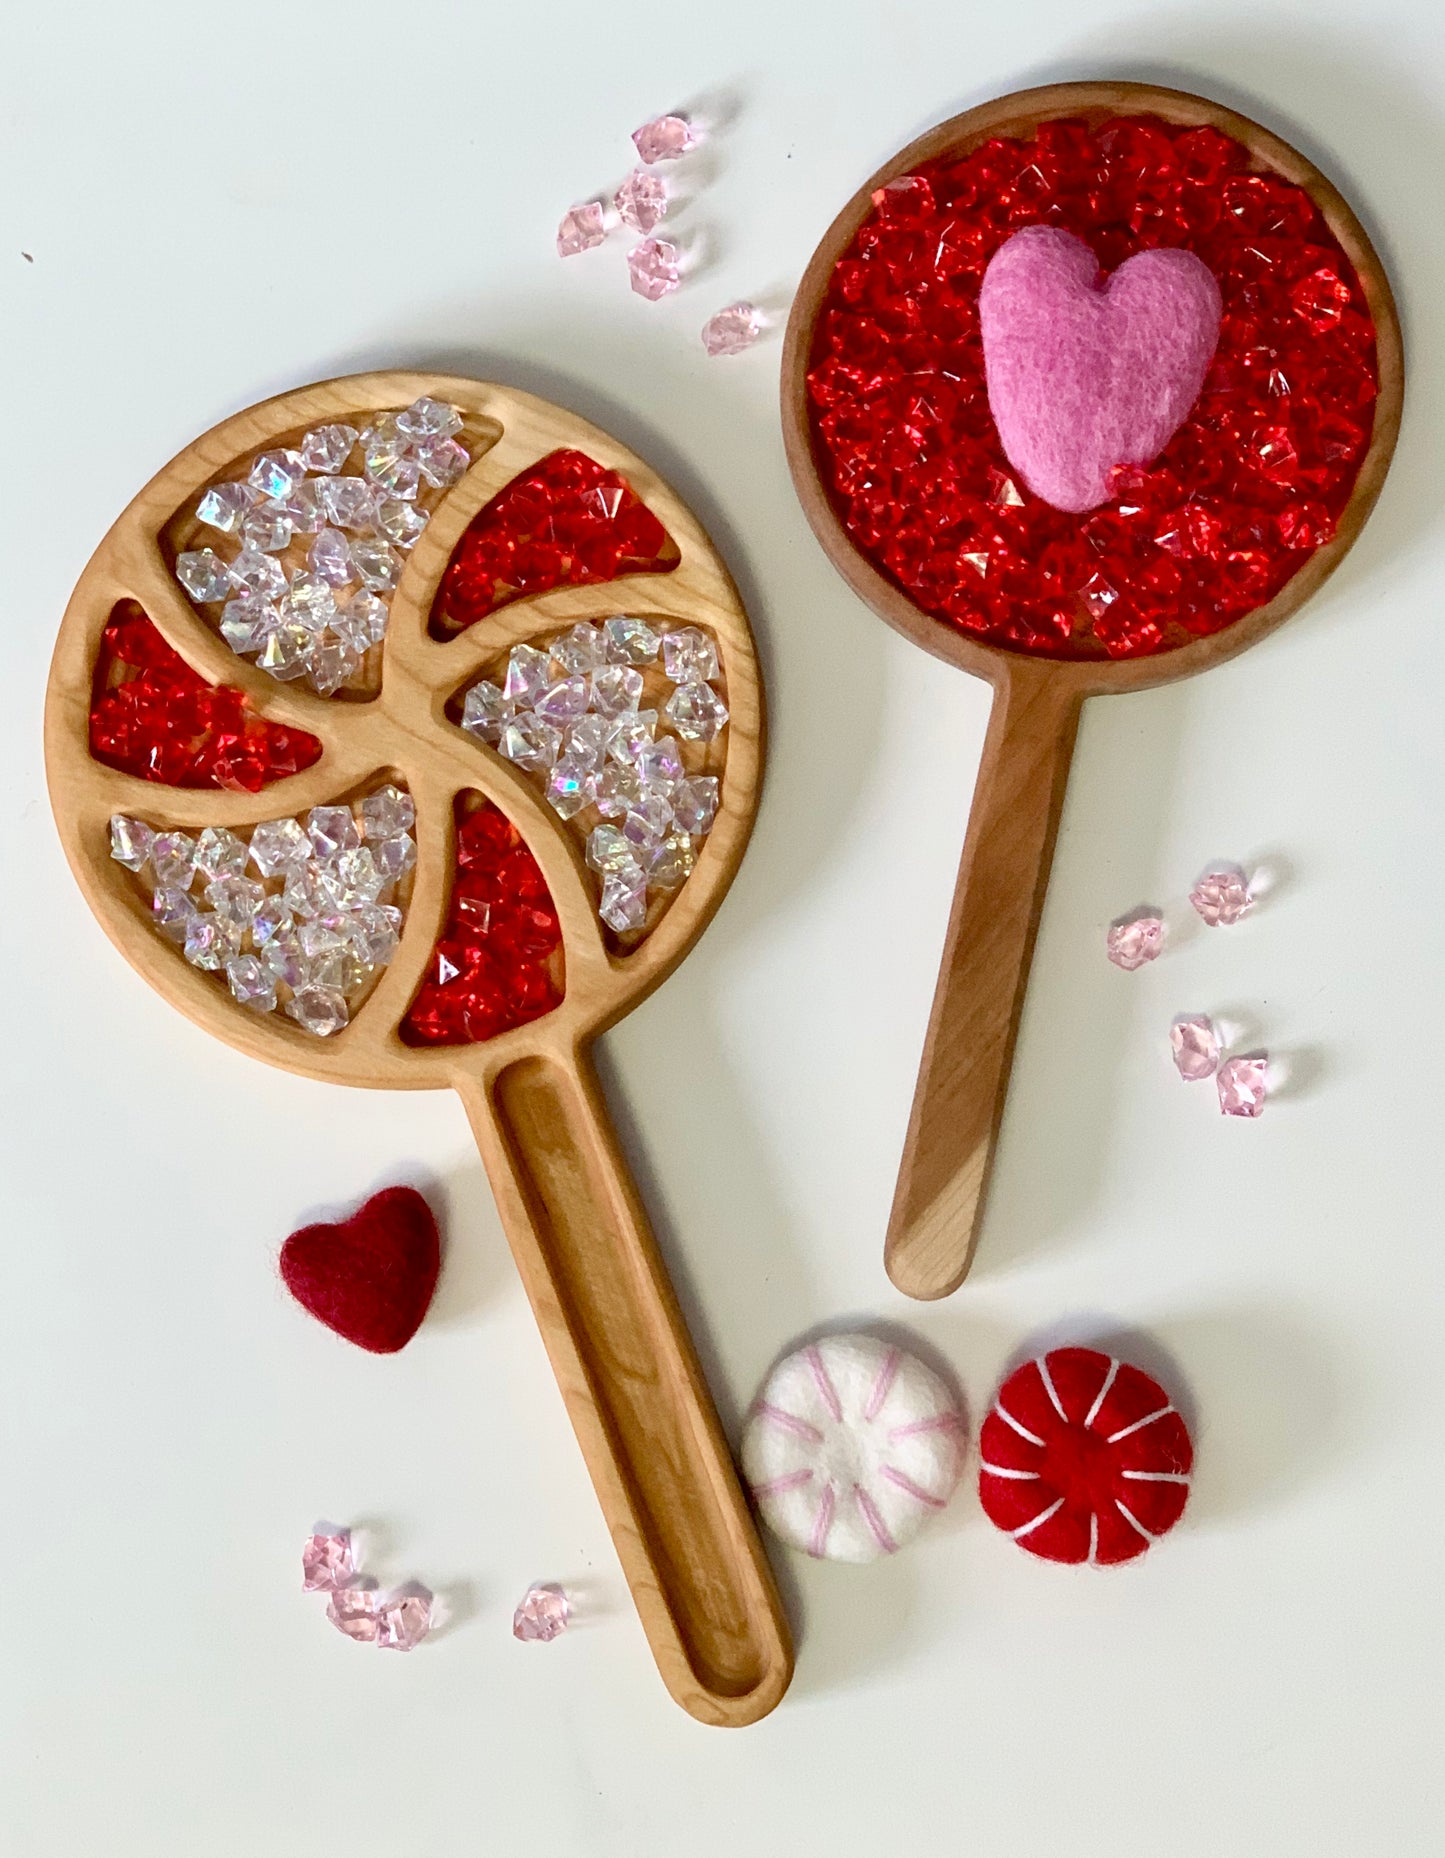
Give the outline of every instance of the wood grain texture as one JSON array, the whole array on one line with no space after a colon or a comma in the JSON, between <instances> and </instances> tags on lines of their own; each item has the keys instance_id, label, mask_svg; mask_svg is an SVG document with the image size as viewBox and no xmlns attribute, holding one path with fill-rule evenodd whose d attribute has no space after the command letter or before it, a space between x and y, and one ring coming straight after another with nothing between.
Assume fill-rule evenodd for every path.
<instances>
[{"instance_id":1,"label":"wood grain texture","mask_svg":"<svg viewBox=\"0 0 1445 1858\"><path fill-rule=\"evenodd\" d=\"M1403 400L1404 368L1399 322L1388 278L1363 226L1333 184L1307 159L1268 129L1206 98L1145 84L1100 81L1046 86L992 100L931 130L888 161L849 201L819 242L795 298L784 345L780 394L785 448L799 500L814 532L842 577L880 616L927 651L995 686L994 710L885 1245L886 1268L899 1288L920 1299L947 1295L962 1281L974 1252L997 1134L1079 708L1090 695L1145 689L1228 660L1283 622L1317 590L1352 546L1379 495L1396 444ZM1111 661L1038 660L967 636L923 611L853 544L825 484L815 445L806 384L819 315L836 263L870 212L875 189L947 153L966 153L991 136L1027 136L1045 121L1068 117L1096 124L1117 114L1152 114L1181 125L1211 124L1249 149L1256 165L1285 175L1311 193L1359 275L1376 328L1379 388L1371 441L1333 540L1313 553L1276 597L1217 634L1155 656ZM1051 749L1038 736L1050 716L1059 732ZM1022 812L1011 827L1005 815L1016 804Z\"/></svg>"},{"instance_id":2,"label":"wood grain texture","mask_svg":"<svg viewBox=\"0 0 1445 1858\"><path fill-rule=\"evenodd\" d=\"M712 918L740 862L756 811L762 770L763 702L751 629L732 581L696 518L642 460L595 427L530 395L461 378L397 372L343 378L283 395L228 420L187 448L136 497L95 551L61 622L47 697L44 745L52 803L71 869L108 935L137 971L202 1028L252 1056L311 1077L376 1088L457 1088L475 1128L497 1202L661 1674L674 1698L701 1722L751 1723L776 1706L792 1675L788 1626L698 1365L588 1058L591 1042L666 979ZM447 720L446 704L508 645L620 611L706 628L718 641L731 713L717 818L676 901L635 950L608 949L580 849L528 778ZM366 697L336 701L278 681L234 654L173 581L171 562L190 534L183 514L209 482L241 473L255 454L320 424L403 406L425 392L461 408L474 465L438 505L394 592L382 666ZM416 801L418 863L399 950L349 1027L318 1041L278 1014L252 1015L154 931L130 875L109 859L108 818L121 811L156 825L241 827L368 791L387 778L403 781ZM420 1049L403 1044L398 1029L442 927L454 875L455 799L472 791L494 801L520 830L541 866L562 923L567 992L547 1016L479 1045ZM426 624L438 581L466 524L512 476L564 445L622 472L679 545L677 570L518 599L450 642L429 638ZM113 606L136 599L169 642L202 677L241 689L258 715L309 730L324 746L315 766L253 795L165 787L107 769L89 756L88 721L96 650Z\"/></svg>"}]
</instances>

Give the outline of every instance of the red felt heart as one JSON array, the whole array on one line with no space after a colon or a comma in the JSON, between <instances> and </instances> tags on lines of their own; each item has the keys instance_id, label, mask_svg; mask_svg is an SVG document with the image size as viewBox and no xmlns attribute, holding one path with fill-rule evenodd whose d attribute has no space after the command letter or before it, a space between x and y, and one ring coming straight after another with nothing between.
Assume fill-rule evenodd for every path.
<instances>
[{"instance_id":1,"label":"red felt heart","mask_svg":"<svg viewBox=\"0 0 1445 1858\"><path fill-rule=\"evenodd\" d=\"M437 1223L424 1197L414 1189L395 1186L373 1196L348 1220L333 1224L319 1223L295 1231L285 1240L278 1259L282 1278L298 1302L338 1335L373 1353L390 1353L401 1349L420 1327L434 1292L441 1261Z\"/></svg>"}]
</instances>

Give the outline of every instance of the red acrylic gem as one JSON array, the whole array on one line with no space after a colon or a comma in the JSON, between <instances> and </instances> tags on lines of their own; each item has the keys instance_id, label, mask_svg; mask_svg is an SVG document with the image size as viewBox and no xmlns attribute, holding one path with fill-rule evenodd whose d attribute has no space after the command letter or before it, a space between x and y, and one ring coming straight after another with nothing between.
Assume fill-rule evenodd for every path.
<instances>
[{"instance_id":1,"label":"red acrylic gem","mask_svg":"<svg viewBox=\"0 0 1445 1858\"><path fill-rule=\"evenodd\" d=\"M116 607L102 635L94 679L90 720L90 750L95 759L114 769L151 781L184 788L218 787L253 793L315 764L323 745L307 732L266 721L251 712L240 690L210 684L184 662L135 601L123 601Z\"/></svg>"},{"instance_id":2,"label":"red acrylic gem","mask_svg":"<svg viewBox=\"0 0 1445 1858\"><path fill-rule=\"evenodd\" d=\"M671 571L678 564L679 552L660 521L647 509L623 477L573 449L551 453L505 486L473 519L454 550L432 610L430 628L433 637L451 638L505 603L562 586L606 582L627 574Z\"/></svg>"},{"instance_id":3,"label":"red acrylic gem","mask_svg":"<svg viewBox=\"0 0 1445 1858\"><path fill-rule=\"evenodd\" d=\"M808 379L820 465L853 541L924 610L972 636L1020 650L1070 657L1135 656L1175 648L1218 630L1280 592L1311 551L1331 539L1369 444L1377 383L1374 329L1356 272L1308 192L1279 174L1254 169L1249 151L1216 129L1121 117L1094 128L1073 119L1043 123L1028 141L998 138L888 183L834 271L818 322ZM1159 459L1116 473L1117 501L1081 519L1046 507L1012 473L989 414L975 304L988 261L1014 229L1056 224L1088 240L1106 271L1150 245L1186 246L1211 266L1224 298L1219 350L1199 402Z\"/></svg>"},{"instance_id":4,"label":"red acrylic gem","mask_svg":"<svg viewBox=\"0 0 1445 1858\"><path fill-rule=\"evenodd\" d=\"M561 1002L564 987L554 973L561 944L560 923L536 860L501 811L489 802L458 815L456 851L457 874L443 931L400 1032L411 1045L430 1046L479 1042L545 1014Z\"/></svg>"}]
</instances>

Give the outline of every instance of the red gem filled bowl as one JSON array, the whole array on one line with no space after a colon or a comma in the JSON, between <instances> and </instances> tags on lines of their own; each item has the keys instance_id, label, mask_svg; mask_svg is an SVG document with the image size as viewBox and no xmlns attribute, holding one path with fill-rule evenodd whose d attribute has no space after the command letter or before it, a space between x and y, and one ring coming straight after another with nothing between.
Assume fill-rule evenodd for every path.
<instances>
[{"instance_id":1,"label":"red gem filled bowl","mask_svg":"<svg viewBox=\"0 0 1445 1858\"><path fill-rule=\"evenodd\" d=\"M1080 120L1045 121L1029 138L991 138L967 155L938 158L878 189L873 208L836 264L817 322L807 381L818 467L853 544L926 612L969 636L1007 648L1071 659L1148 656L1217 632L1277 595L1312 552L1332 538L1371 440L1378 377L1375 329L1356 270L1305 188L1258 166L1245 146L1213 127L1124 115L1092 127ZM1116 471L1114 501L1079 517L1055 509L1032 494L1009 465L989 410L977 305L987 263L1014 232L1033 225L1061 227L1088 242L1105 273L1146 248L1186 247L1211 267L1224 301L1218 349L1193 410L1156 461Z\"/></svg>"}]
</instances>

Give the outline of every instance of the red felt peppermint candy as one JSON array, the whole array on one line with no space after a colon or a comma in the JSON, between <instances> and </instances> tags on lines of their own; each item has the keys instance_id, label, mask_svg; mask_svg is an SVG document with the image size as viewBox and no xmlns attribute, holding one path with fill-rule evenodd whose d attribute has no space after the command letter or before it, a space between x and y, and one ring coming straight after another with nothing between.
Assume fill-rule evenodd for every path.
<instances>
[{"instance_id":1,"label":"red felt peppermint candy","mask_svg":"<svg viewBox=\"0 0 1445 1858\"><path fill-rule=\"evenodd\" d=\"M397 1352L413 1337L430 1304L439 1272L440 1250L436 1221L424 1197L413 1188L393 1187L373 1196L348 1220L332 1224L314 1224L291 1234L282 1247L278 1266L288 1289L303 1307L343 1338L373 1353Z\"/></svg>"},{"instance_id":2,"label":"red felt peppermint candy","mask_svg":"<svg viewBox=\"0 0 1445 1858\"><path fill-rule=\"evenodd\" d=\"M1161 1385L1137 1368L1093 1349L1071 1347L1055 1350L1020 1367L1002 1384L981 1429L980 1499L990 1520L1032 1554L1061 1563L1113 1564L1136 1558L1180 1519L1188 1497L1193 1451L1187 1428Z\"/></svg>"}]
</instances>

